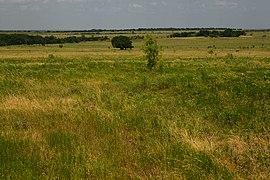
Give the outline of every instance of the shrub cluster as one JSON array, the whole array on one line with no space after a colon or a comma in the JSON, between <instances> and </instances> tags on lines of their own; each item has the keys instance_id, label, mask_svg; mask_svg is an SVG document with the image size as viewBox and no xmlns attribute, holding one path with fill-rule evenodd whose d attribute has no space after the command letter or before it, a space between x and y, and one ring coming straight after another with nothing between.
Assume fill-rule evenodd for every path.
<instances>
[{"instance_id":1,"label":"shrub cluster","mask_svg":"<svg viewBox=\"0 0 270 180\"><path fill-rule=\"evenodd\" d=\"M128 48L132 49L133 48L131 39L129 37L125 36L116 36L112 38L111 42L113 47L116 48L120 48L122 50L126 50Z\"/></svg>"},{"instance_id":2,"label":"shrub cluster","mask_svg":"<svg viewBox=\"0 0 270 180\"><path fill-rule=\"evenodd\" d=\"M159 59L160 47L158 46L156 38L152 37L154 36L148 35L147 36L145 42L145 44L143 46L143 52L144 50L146 60L148 61L147 66L150 70L156 66Z\"/></svg>"},{"instance_id":3,"label":"shrub cluster","mask_svg":"<svg viewBox=\"0 0 270 180\"><path fill-rule=\"evenodd\" d=\"M178 37L198 37L202 36L207 37L238 37L242 35L246 35L245 31L241 30L238 30L226 29L222 31L212 30L214 31L206 30L201 30L198 32L183 32L179 33L179 32L171 34L170 36L171 38Z\"/></svg>"},{"instance_id":4,"label":"shrub cluster","mask_svg":"<svg viewBox=\"0 0 270 180\"><path fill-rule=\"evenodd\" d=\"M62 43L60 44L67 43L77 43L85 41L104 41L110 39L106 36L98 37L91 36L93 37L86 37L83 35L79 37L73 36L62 38L58 38L54 36L48 36L44 37L40 36L35 36L24 34L0 34L0 46L17 45L21 45L25 44L26 45L39 44L43 45L48 44L57 44Z\"/></svg>"}]
</instances>

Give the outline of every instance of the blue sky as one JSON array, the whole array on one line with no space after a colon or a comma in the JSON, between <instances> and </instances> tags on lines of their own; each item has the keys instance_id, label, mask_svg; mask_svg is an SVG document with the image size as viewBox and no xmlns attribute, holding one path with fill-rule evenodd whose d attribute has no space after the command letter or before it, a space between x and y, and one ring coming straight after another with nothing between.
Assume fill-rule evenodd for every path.
<instances>
[{"instance_id":1,"label":"blue sky","mask_svg":"<svg viewBox=\"0 0 270 180\"><path fill-rule=\"evenodd\" d=\"M88 0L0 0L0 30L80 30L98 28L114 29L129 28L152 27L227 27L250 28L270 28L270 0L178 0Z\"/></svg>"}]
</instances>

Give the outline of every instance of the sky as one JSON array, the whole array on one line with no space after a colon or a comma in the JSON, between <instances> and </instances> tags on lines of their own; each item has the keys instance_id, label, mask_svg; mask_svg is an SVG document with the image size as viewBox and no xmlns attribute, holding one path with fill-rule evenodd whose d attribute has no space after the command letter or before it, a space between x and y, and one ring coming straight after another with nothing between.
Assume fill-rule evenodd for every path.
<instances>
[{"instance_id":1,"label":"sky","mask_svg":"<svg viewBox=\"0 0 270 180\"><path fill-rule=\"evenodd\" d=\"M0 30L76 30L99 29L113 29L144 28L173 27L181 28L212 27L220 27L252 29L261 29L265 28L270 29L270 0L165 0L75 0L0 0Z\"/></svg>"}]
</instances>

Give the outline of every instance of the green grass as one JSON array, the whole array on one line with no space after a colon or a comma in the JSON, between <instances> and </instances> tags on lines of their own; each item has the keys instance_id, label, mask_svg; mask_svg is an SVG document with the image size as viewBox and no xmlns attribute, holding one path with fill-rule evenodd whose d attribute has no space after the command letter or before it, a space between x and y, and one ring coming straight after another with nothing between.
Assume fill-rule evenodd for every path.
<instances>
[{"instance_id":1,"label":"green grass","mask_svg":"<svg viewBox=\"0 0 270 180\"><path fill-rule=\"evenodd\" d=\"M1 159L0 174L1 179L38 179L49 178L72 179L226 179L269 179L270 155L270 143L269 139L270 125L270 58L264 57L270 51L266 49L254 51L256 56L227 55L231 53L231 48L226 49L231 40L214 39L220 43L220 50L225 56L208 55L209 49L204 45L211 44L212 38L200 38L187 41L179 40L159 39L159 43L163 45L163 63L161 67L152 71L148 71L139 46L143 43L138 41L133 51L120 51L108 48L108 44L103 42L97 45L96 53L83 54L69 55L87 44L63 45L71 49L64 49L61 56L50 57L30 57L39 47L32 47L30 55L14 58L3 57L0 61L0 155ZM191 57L185 49L194 49L196 41L201 41ZM242 39L235 38L232 47L237 47L242 44ZM254 36L251 45L262 36ZM53 55L53 47L44 47L51 49L47 52ZM9 52L8 56L18 52ZM170 46L166 50L164 44ZM183 47L178 44L184 42ZM205 55L198 52L205 51ZM181 57L182 52L186 53Z\"/></svg>"}]
</instances>

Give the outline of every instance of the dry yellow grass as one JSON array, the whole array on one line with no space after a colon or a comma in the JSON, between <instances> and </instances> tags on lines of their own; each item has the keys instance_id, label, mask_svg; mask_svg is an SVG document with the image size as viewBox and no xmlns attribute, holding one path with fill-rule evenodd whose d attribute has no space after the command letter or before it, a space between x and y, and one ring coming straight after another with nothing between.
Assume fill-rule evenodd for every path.
<instances>
[{"instance_id":1,"label":"dry yellow grass","mask_svg":"<svg viewBox=\"0 0 270 180\"><path fill-rule=\"evenodd\" d=\"M173 39L159 38L159 44L163 46L162 55L165 62L163 69L148 71L143 63L143 54L140 48L143 41L135 41L133 50L122 51L110 48L110 42L96 42L73 44L66 44L60 49L58 45L40 46L20 46L0 47L0 65L1 69L0 80L2 84L0 102L2 148L9 142L12 148L6 148L5 153L12 156L11 150L22 145L21 141L31 143L22 147L31 160L36 158L41 164L35 172L40 171L47 174L32 175L32 177L49 178L53 176L65 179L68 173L78 178L117 179L121 175L127 179L192 179L192 173L198 177L209 177L207 173L212 173L212 178L217 174L225 177L226 171L235 178L268 179L269 135L261 127L267 118L268 96L267 89L269 85L268 75L270 66L266 57L270 58L270 51L266 48L238 48L238 46L249 46L242 42L255 41L250 37L237 39L201 38ZM254 130L247 126L245 120L254 124ZM22 166L17 175L25 171L25 166ZM12 165L8 170L7 175L15 169ZM217 48L207 48L207 46L216 44ZM16 164L28 164L28 160ZM14 146L13 139L20 145ZM14 158L21 157L19 152ZM248 112L255 110L253 115ZM266 109L259 109L262 105ZM66 168L67 172L61 174Z\"/></svg>"},{"instance_id":2,"label":"dry yellow grass","mask_svg":"<svg viewBox=\"0 0 270 180\"><path fill-rule=\"evenodd\" d=\"M38 99L30 99L23 96L8 96L6 97L2 97L1 99L0 106L0 110L15 110L27 112L39 111L43 112L47 112L55 110L63 112L68 112L70 108L71 108L78 103L78 99L70 98L51 98L46 100Z\"/></svg>"},{"instance_id":3,"label":"dry yellow grass","mask_svg":"<svg viewBox=\"0 0 270 180\"><path fill-rule=\"evenodd\" d=\"M181 129L176 126L177 125L173 123L169 125L169 129L171 133L171 134L176 140L183 141L183 142L188 144L197 151L202 151L210 153L212 153L218 146L220 144L215 135L207 136L202 137L202 136L191 135L186 129Z\"/></svg>"},{"instance_id":4,"label":"dry yellow grass","mask_svg":"<svg viewBox=\"0 0 270 180\"><path fill-rule=\"evenodd\" d=\"M123 52L118 51L100 52L82 52L75 50L72 51L62 52L61 51L57 52L49 51L51 52L17 52L5 53L1 53L1 59L26 59L30 58L34 59L39 58L48 58L49 55L54 55L55 57L72 59L70 58L93 58L95 59L100 57L104 57L114 59L118 56L122 59L128 58L128 59L132 58L133 59L139 59L143 58L143 53L135 50ZM207 50L174 50L176 51L168 50L163 50L161 55L167 59L184 58L200 58L211 57L209 58L218 57L225 57L229 54L233 54L234 57L249 57L262 58L266 58L270 57L270 52L266 51L243 51L237 52L230 50L215 50L213 54L209 54Z\"/></svg>"}]
</instances>

